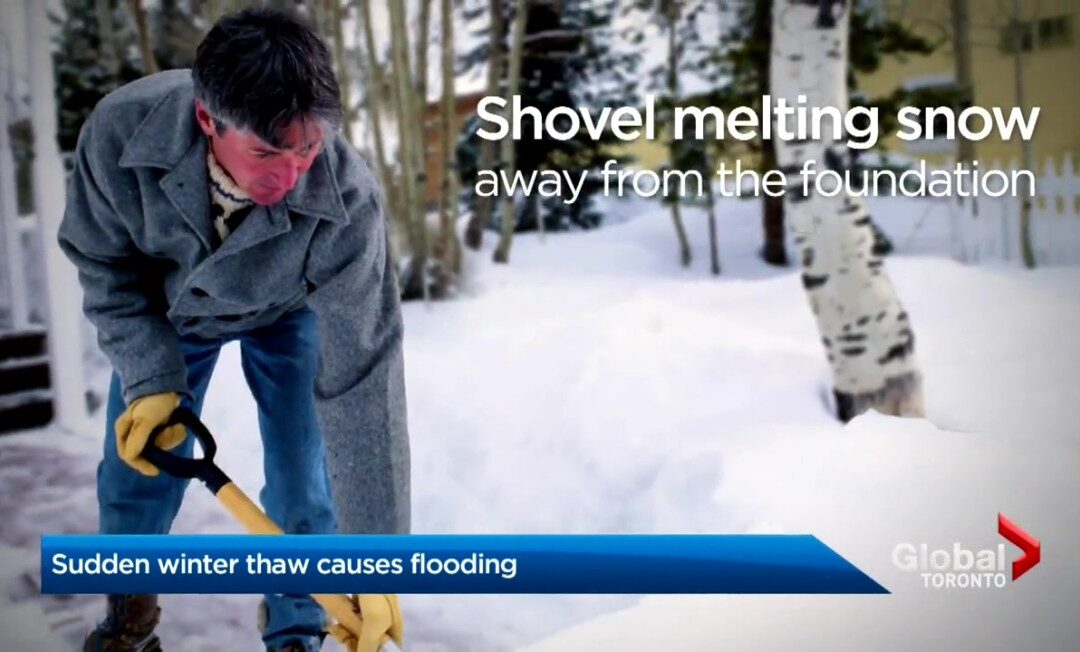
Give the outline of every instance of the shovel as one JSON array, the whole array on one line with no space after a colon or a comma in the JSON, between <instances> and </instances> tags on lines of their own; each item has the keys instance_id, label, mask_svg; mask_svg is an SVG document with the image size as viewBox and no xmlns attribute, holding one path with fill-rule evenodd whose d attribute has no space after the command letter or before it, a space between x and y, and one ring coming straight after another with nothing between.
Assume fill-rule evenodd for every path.
<instances>
[{"instance_id":1,"label":"shovel","mask_svg":"<svg viewBox=\"0 0 1080 652\"><path fill-rule=\"evenodd\" d=\"M214 462L217 447L213 436L197 416L187 407L179 407L172 414L167 422L154 429L141 455L160 469L175 477L187 479L198 479L211 491L230 514L251 534L284 534L281 528L268 517ZM363 625L361 615L356 610L350 597L342 594L313 594L312 598L345 629L354 637L359 638ZM202 451L202 458L183 457L161 449L154 443L159 432L168 427L177 424L185 426L196 438ZM401 652L399 648L387 633L380 646L380 652Z\"/></svg>"}]
</instances>

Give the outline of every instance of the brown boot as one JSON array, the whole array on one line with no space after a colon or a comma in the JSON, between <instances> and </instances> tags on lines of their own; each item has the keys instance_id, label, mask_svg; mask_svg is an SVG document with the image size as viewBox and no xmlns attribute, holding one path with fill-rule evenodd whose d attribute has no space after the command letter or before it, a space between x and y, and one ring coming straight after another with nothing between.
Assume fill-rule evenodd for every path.
<instances>
[{"instance_id":1,"label":"brown boot","mask_svg":"<svg viewBox=\"0 0 1080 652\"><path fill-rule=\"evenodd\" d=\"M159 621L160 613L157 595L108 595L107 617L87 636L83 648L84 652L162 652L160 641L153 631Z\"/></svg>"}]
</instances>

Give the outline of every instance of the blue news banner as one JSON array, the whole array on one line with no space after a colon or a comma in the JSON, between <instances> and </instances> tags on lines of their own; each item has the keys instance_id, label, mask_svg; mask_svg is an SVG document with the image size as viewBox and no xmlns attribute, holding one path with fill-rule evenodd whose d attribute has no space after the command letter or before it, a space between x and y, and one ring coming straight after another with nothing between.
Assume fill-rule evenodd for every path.
<instances>
[{"instance_id":1,"label":"blue news banner","mask_svg":"<svg viewBox=\"0 0 1080 652\"><path fill-rule=\"evenodd\" d=\"M400 593L657 594L746 593L855 594L888 593L886 589L811 535L315 535L293 536L222 535L46 535L41 539L41 592L49 594L152 593L171 594L218 593Z\"/></svg>"}]
</instances>

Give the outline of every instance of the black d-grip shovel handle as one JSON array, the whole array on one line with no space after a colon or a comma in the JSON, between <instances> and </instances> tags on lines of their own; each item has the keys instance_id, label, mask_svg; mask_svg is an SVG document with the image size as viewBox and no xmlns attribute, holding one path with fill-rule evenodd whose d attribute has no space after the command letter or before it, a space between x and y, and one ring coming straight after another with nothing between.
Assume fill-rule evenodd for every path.
<instances>
[{"instance_id":1,"label":"black d-grip shovel handle","mask_svg":"<svg viewBox=\"0 0 1080 652\"><path fill-rule=\"evenodd\" d=\"M144 449L141 456L162 470L177 478L189 479L196 478L203 482L215 495L222 486L232 481L213 461L217 451L216 443L212 435L196 414L188 408L181 406L174 410L167 421L154 428ZM191 458L178 455L162 449L155 444L156 438L164 429L175 425L182 425L194 435L199 444L203 454L202 458Z\"/></svg>"}]
</instances>

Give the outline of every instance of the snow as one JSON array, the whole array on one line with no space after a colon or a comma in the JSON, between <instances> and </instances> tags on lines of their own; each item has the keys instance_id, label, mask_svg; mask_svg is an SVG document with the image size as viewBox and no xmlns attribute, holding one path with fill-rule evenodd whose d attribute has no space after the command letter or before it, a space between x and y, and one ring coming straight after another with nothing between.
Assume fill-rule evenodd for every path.
<instances>
[{"instance_id":1,"label":"snow","mask_svg":"<svg viewBox=\"0 0 1080 652\"><path fill-rule=\"evenodd\" d=\"M870 413L846 427L763 428L732 437L716 454L725 455L724 477L711 498L745 532L811 532L892 591L890 596L648 596L636 606L567 630L527 649L531 651L597 649L601 643L615 649L738 649L863 650L956 649L1073 649L1080 627L1075 620L1080 571L1070 557L1080 539L1080 511L1075 502L1080 453L1074 444L1043 443L1033 450L986 435L939 430L927 421L901 420ZM896 569L891 562L892 548L902 541L950 550L955 541L970 550L990 548L1005 541L997 535L997 512L1023 520L1021 525L1043 542L1043 562L1013 584L1001 589L925 589L919 574ZM1020 553L1007 543L1009 560Z\"/></svg>"},{"instance_id":2,"label":"snow","mask_svg":"<svg viewBox=\"0 0 1080 652\"><path fill-rule=\"evenodd\" d=\"M1069 555L1080 543L1080 514L1072 499L1079 490L1080 439L1072 409L1080 388L1080 269L1062 267L1026 272L1012 266L970 267L950 260L949 224L938 203L890 198L869 205L899 249L887 265L916 328L918 357L926 378L928 420L898 420L870 413L843 427L830 417L826 362L795 270L766 268L756 257L760 228L756 202L725 199L719 207L722 277L709 276L704 212L684 211L696 258L690 270L680 268L668 210L643 199L607 203L604 229L515 238L511 266L493 266L487 253L468 259L470 286L457 301L406 305L406 367L412 444L414 531L427 533L632 532L811 532L893 591L893 596L827 597L769 596L403 596L409 650L591 649L601 642L616 649L819 648L889 648L901 639L929 646L1064 649L1080 634L1074 607L1080 597L1080 571ZM95 531L93 479L101 434L71 435L50 429L0 437L0 629L22 636L6 650L70 648L101 613L100 597L43 598L36 593L38 534ZM999 510L1043 541L1043 561L1012 586L992 591L931 591L891 565L891 549L902 540L949 548L955 540L970 548L997 546L996 520ZM237 348L225 348L210 387L204 417L220 441L219 462L251 495L261 486L261 458L254 404L244 387ZM160 633L166 646L187 650L258 649L254 596L166 596ZM175 532L238 532L205 490L195 485L188 493Z\"/></svg>"}]
</instances>

